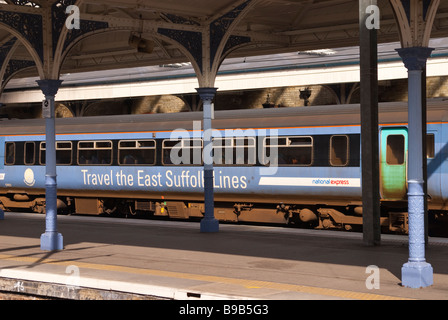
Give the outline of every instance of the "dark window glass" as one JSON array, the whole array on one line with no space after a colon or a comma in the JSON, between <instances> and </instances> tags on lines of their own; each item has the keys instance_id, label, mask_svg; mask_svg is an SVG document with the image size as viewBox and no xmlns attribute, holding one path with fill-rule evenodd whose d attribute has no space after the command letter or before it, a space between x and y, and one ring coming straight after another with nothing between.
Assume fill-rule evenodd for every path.
<instances>
[{"instance_id":1,"label":"dark window glass","mask_svg":"<svg viewBox=\"0 0 448 320\"><path fill-rule=\"evenodd\" d=\"M15 163L15 143L13 142L6 142L5 145L5 164L8 165L14 165Z\"/></svg>"},{"instance_id":2,"label":"dark window glass","mask_svg":"<svg viewBox=\"0 0 448 320\"><path fill-rule=\"evenodd\" d=\"M56 144L56 164L59 165L71 165L72 163L72 142L68 141L57 141ZM46 162L46 144L45 142L41 142L40 147L40 164L44 165Z\"/></svg>"},{"instance_id":3,"label":"dark window glass","mask_svg":"<svg viewBox=\"0 0 448 320\"><path fill-rule=\"evenodd\" d=\"M156 161L156 145L154 140L134 140L130 141L119 141L119 165L154 165Z\"/></svg>"},{"instance_id":4,"label":"dark window glass","mask_svg":"<svg viewBox=\"0 0 448 320\"><path fill-rule=\"evenodd\" d=\"M164 140L163 143L162 160L163 164L168 165L174 164L177 165L202 165L202 151L203 151L201 139L181 139L177 140Z\"/></svg>"},{"instance_id":5,"label":"dark window glass","mask_svg":"<svg viewBox=\"0 0 448 320\"><path fill-rule=\"evenodd\" d=\"M308 166L312 164L313 160L313 138L306 136L304 137L280 137L277 139L267 138L265 141L266 155L270 157L275 156L275 153L277 153L277 162L279 166Z\"/></svg>"},{"instance_id":6,"label":"dark window glass","mask_svg":"<svg viewBox=\"0 0 448 320\"><path fill-rule=\"evenodd\" d=\"M24 152L25 153L24 157L25 165L34 165L35 163L35 143L33 142L26 142L24 148L25 149Z\"/></svg>"},{"instance_id":7,"label":"dark window glass","mask_svg":"<svg viewBox=\"0 0 448 320\"><path fill-rule=\"evenodd\" d=\"M435 143L434 134L427 134L426 141L426 150L427 158L430 159L435 157Z\"/></svg>"},{"instance_id":8,"label":"dark window glass","mask_svg":"<svg viewBox=\"0 0 448 320\"><path fill-rule=\"evenodd\" d=\"M387 138L386 163L390 165L400 165L404 164L405 154L405 137L402 135L389 135Z\"/></svg>"},{"instance_id":9,"label":"dark window glass","mask_svg":"<svg viewBox=\"0 0 448 320\"><path fill-rule=\"evenodd\" d=\"M78 164L83 165L110 165L112 162L112 141L79 141L78 144Z\"/></svg>"},{"instance_id":10,"label":"dark window glass","mask_svg":"<svg viewBox=\"0 0 448 320\"><path fill-rule=\"evenodd\" d=\"M340 135L332 136L330 142L330 164L333 166L345 166L348 164L349 156L349 141L348 136Z\"/></svg>"},{"instance_id":11,"label":"dark window glass","mask_svg":"<svg viewBox=\"0 0 448 320\"><path fill-rule=\"evenodd\" d=\"M254 165L256 162L256 158L255 137L233 137L231 138L215 138L213 141L213 154L214 164L219 165Z\"/></svg>"}]
</instances>

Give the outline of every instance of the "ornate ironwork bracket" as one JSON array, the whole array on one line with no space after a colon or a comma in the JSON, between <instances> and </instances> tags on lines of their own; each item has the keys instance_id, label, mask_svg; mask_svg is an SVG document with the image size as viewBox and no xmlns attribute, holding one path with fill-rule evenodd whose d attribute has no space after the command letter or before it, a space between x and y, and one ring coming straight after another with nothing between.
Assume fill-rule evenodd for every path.
<instances>
[{"instance_id":1,"label":"ornate ironwork bracket","mask_svg":"<svg viewBox=\"0 0 448 320\"><path fill-rule=\"evenodd\" d=\"M23 37L31 46L35 51L40 59L42 63L44 59L43 32L43 27L42 16L38 14L33 14L18 12L12 12L8 11L0 10L0 21L4 24L11 30L19 36Z\"/></svg>"},{"instance_id":2,"label":"ornate ironwork bracket","mask_svg":"<svg viewBox=\"0 0 448 320\"><path fill-rule=\"evenodd\" d=\"M248 7L253 0L247 0L242 3L228 12L208 23L204 27L202 32L191 31L176 29L158 28L157 33L175 41L184 48L195 64L197 73L201 87L212 87L219 67L225 56L227 55L235 48L251 41L250 37L240 36L232 36L229 32L236 21ZM169 20L178 24L198 25L193 21L188 20L173 15L169 15Z\"/></svg>"},{"instance_id":3,"label":"ornate ironwork bracket","mask_svg":"<svg viewBox=\"0 0 448 320\"><path fill-rule=\"evenodd\" d=\"M51 9L52 17L52 32L53 54L55 54L56 49L62 33L67 17L66 11L67 7L76 3L76 0L60 0L54 4ZM68 31L62 50L64 53L68 47L80 37L90 32L102 29L107 29L110 25L106 22L85 20L81 19L80 22L80 29L72 29Z\"/></svg>"}]
</instances>

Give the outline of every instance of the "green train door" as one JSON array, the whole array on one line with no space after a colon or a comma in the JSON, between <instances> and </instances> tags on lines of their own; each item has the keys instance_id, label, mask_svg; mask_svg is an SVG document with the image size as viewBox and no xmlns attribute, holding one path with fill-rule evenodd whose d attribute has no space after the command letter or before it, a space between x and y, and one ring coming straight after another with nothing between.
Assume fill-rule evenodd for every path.
<instances>
[{"instance_id":1,"label":"green train door","mask_svg":"<svg viewBox=\"0 0 448 320\"><path fill-rule=\"evenodd\" d=\"M383 200L399 200L406 199L407 191L407 166L408 144L408 133L406 128L382 128L381 133L380 156L380 191Z\"/></svg>"}]
</instances>

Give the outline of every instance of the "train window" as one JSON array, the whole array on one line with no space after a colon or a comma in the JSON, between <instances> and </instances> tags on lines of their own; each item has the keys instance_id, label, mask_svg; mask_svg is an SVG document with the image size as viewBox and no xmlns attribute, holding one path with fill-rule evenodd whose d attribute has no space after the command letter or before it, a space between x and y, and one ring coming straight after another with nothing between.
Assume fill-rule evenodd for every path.
<instances>
[{"instance_id":1,"label":"train window","mask_svg":"<svg viewBox=\"0 0 448 320\"><path fill-rule=\"evenodd\" d=\"M277 151L277 162L279 166L308 166L312 164L313 158L313 141L312 137L308 136L301 137L287 137L269 138L265 138L265 145L266 151L269 151L269 156L268 153L264 153L272 158L273 152Z\"/></svg>"},{"instance_id":2,"label":"train window","mask_svg":"<svg viewBox=\"0 0 448 320\"><path fill-rule=\"evenodd\" d=\"M25 165L34 165L35 163L35 143L33 142L25 142L24 149L24 161Z\"/></svg>"},{"instance_id":3,"label":"train window","mask_svg":"<svg viewBox=\"0 0 448 320\"><path fill-rule=\"evenodd\" d=\"M345 166L348 164L349 156L349 140L348 136L344 135L336 135L331 137L330 142L330 164L333 166Z\"/></svg>"},{"instance_id":4,"label":"train window","mask_svg":"<svg viewBox=\"0 0 448 320\"><path fill-rule=\"evenodd\" d=\"M163 143L162 161L164 165L202 165L202 155L203 143L202 139L181 139L179 140L164 140Z\"/></svg>"},{"instance_id":5,"label":"train window","mask_svg":"<svg viewBox=\"0 0 448 320\"><path fill-rule=\"evenodd\" d=\"M254 137L235 137L231 138L213 138L213 156L214 164L219 165L254 165L256 162L256 145Z\"/></svg>"},{"instance_id":6,"label":"train window","mask_svg":"<svg viewBox=\"0 0 448 320\"><path fill-rule=\"evenodd\" d=\"M392 165L400 165L404 164L405 158L405 137L402 135L389 135L387 138L387 143L386 160L387 164Z\"/></svg>"},{"instance_id":7,"label":"train window","mask_svg":"<svg viewBox=\"0 0 448 320\"><path fill-rule=\"evenodd\" d=\"M15 163L15 143L13 142L6 142L5 145L5 165L14 165Z\"/></svg>"},{"instance_id":8,"label":"train window","mask_svg":"<svg viewBox=\"0 0 448 320\"><path fill-rule=\"evenodd\" d=\"M434 134L427 134L426 139L426 154L428 159L431 159L435 157L435 145Z\"/></svg>"},{"instance_id":9,"label":"train window","mask_svg":"<svg viewBox=\"0 0 448 320\"><path fill-rule=\"evenodd\" d=\"M121 165L154 165L156 160L156 144L155 140L123 140L119 142L119 147L118 151L119 163Z\"/></svg>"},{"instance_id":10,"label":"train window","mask_svg":"<svg viewBox=\"0 0 448 320\"><path fill-rule=\"evenodd\" d=\"M112 162L112 141L78 141L78 164L83 165L110 165Z\"/></svg>"},{"instance_id":11,"label":"train window","mask_svg":"<svg viewBox=\"0 0 448 320\"><path fill-rule=\"evenodd\" d=\"M57 141L56 144L56 164L59 165L71 165L72 163L72 142L70 141ZM46 144L45 142L41 142L40 147L40 164L44 165L46 162Z\"/></svg>"}]
</instances>

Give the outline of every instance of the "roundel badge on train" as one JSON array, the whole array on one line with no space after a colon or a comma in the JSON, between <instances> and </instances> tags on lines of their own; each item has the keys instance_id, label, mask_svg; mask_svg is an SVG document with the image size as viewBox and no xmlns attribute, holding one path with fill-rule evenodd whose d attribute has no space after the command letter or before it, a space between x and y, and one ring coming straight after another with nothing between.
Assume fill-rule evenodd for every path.
<instances>
[{"instance_id":1,"label":"roundel badge on train","mask_svg":"<svg viewBox=\"0 0 448 320\"><path fill-rule=\"evenodd\" d=\"M24 182L29 186L33 186L35 183L34 173L32 169L29 168L25 170L24 177Z\"/></svg>"}]
</instances>

